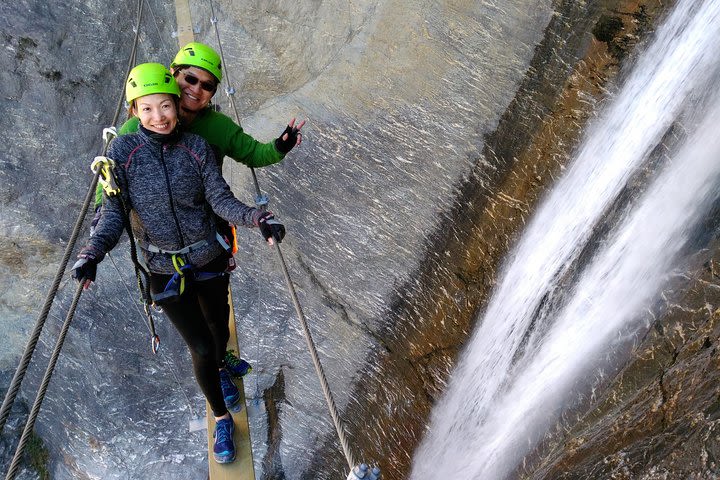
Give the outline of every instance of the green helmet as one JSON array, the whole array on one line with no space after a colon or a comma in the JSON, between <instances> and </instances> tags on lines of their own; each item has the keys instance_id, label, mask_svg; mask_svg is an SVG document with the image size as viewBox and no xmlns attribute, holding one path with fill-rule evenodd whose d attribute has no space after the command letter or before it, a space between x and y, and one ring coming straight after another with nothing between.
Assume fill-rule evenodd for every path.
<instances>
[{"instance_id":1,"label":"green helmet","mask_svg":"<svg viewBox=\"0 0 720 480\"><path fill-rule=\"evenodd\" d=\"M157 93L165 93L175 95L180 98L180 89L175 79L167 68L163 65L159 63L145 63L136 66L130 71L126 85L126 100L130 102L140 97Z\"/></svg>"},{"instance_id":2,"label":"green helmet","mask_svg":"<svg viewBox=\"0 0 720 480\"><path fill-rule=\"evenodd\" d=\"M209 72L216 78L218 83L222 81L222 75L221 58L214 49L204 44L196 42L190 42L182 48L178 52L170 66L172 68L184 65L199 67Z\"/></svg>"}]
</instances>

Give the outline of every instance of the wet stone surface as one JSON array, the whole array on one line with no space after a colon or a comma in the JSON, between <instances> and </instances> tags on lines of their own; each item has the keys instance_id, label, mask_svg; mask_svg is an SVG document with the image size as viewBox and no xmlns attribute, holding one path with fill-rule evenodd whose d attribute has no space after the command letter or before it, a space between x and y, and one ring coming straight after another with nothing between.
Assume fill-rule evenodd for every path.
<instances>
[{"instance_id":1,"label":"wet stone surface","mask_svg":"<svg viewBox=\"0 0 720 480\"><path fill-rule=\"evenodd\" d=\"M302 148L274 167L258 171L260 182L290 234L282 247L358 459L381 462L386 478L404 478L433 404L442 392L457 353L494 284L496 269L544 190L556 178L583 126L637 40L650 31L661 9L658 2L456 2L452 8L429 2L402 5L390 2L299 2L292 13L285 2L224 2L215 2L230 78L238 89L239 114L246 130L261 141L275 138L291 115L309 119ZM0 328L8 345L0 353L1 378L10 378L53 276L90 180L87 166L98 152L100 131L112 119L131 43L134 2L122 2L113 10L94 1L46 3L24 0L0 6L0 31L6 46L0 61L0 124L9 137L0 151L0 263L9 274L0 279ZM204 402L192 378L188 354L167 320L157 319L163 347L160 356L150 354L147 328L133 304L134 282L125 240L99 268L97 286L84 295L36 428L49 450L52 478L148 478L160 472L169 478L201 478L207 470L204 432L188 433L188 421L204 412ZM635 357L571 432L550 440L526 478L687 478L710 478L717 464L717 342L714 244L705 241L694 265L648 321L654 326L635 349ZM246 383L257 478L336 478L346 467L276 259L255 231L242 231L238 270L232 281L242 354L255 366ZM169 60L174 52L172 5L151 1L147 7L158 19L157 28L149 16L142 30L138 61ZM65 280L35 357L43 366L64 317L74 285ZM239 197L250 203L253 194L248 170L226 161L225 173ZM193 5L201 41L215 43L207 5ZM33 366L21 396L27 402L42 375L42 366ZM233 109L220 94L218 102L229 115Z\"/></svg>"}]
</instances>

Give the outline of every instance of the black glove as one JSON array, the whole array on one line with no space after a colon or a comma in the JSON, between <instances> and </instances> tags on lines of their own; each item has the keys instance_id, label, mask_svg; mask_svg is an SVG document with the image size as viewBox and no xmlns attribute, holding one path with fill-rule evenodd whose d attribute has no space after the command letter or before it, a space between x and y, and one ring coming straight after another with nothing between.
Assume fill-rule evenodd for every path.
<instances>
[{"instance_id":1,"label":"black glove","mask_svg":"<svg viewBox=\"0 0 720 480\"><path fill-rule=\"evenodd\" d=\"M97 265L100 261L93 255L89 253L82 253L78 255L78 261L72 266L72 277L82 284L86 290L92 282L95 281L96 275Z\"/></svg>"},{"instance_id":2,"label":"black glove","mask_svg":"<svg viewBox=\"0 0 720 480\"><path fill-rule=\"evenodd\" d=\"M287 154L295 147L298 142L298 136L302 136L298 127L288 125L282 133L275 141L275 146L278 151L283 154ZM287 133L287 138L283 140L283 138Z\"/></svg>"},{"instance_id":3,"label":"black glove","mask_svg":"<svg viewBox=\"0 0 720 480\"><path fill-rule=\"evenodd\" d=\"M274 215L270 212L263 212L258 220L258 226L262 235L266 241L272 238L280 244L285 235L285 229L284 225L275 220Z\"/></svg>"}]
</instances>

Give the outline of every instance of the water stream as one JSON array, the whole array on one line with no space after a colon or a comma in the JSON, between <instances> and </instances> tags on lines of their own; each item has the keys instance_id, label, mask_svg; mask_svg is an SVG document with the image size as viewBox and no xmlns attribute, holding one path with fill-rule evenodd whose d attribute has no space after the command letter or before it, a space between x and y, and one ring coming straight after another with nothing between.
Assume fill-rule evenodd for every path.
<instances>
[{"instance_id":1,"label":"water stream","mask_svg":"<svg viewBox=\"0 0 720 480\"><path fill-rule=\"evenodd\" d=\"M627 345L644 325L641 313L657 298L692 230L718 196L720 188L720 137L716 131L720 120L720 58L717 47L720 36L720 0L680 0L636 63L605 111L592 123L565 174L543 201L504 266L488 306L460 358L444 396L433 411L429 431L415 454L411 478L508 479L563 413L593 386L618 345ZM609 210L626 196L629 181L642 168L648 168L650 158L673 125L686 133L683 141L671 146L641 195L631 198L609 226L604 223ZM598 243L596 234L599 228L609 229Z\"/></svg>"}]
</instances>

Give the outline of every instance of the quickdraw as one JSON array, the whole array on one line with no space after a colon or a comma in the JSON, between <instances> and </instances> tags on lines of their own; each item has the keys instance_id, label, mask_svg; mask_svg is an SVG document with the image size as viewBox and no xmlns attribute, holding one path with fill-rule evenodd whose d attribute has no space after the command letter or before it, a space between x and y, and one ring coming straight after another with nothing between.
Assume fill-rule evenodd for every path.
<instances>
[{"instance_id":1,"label":"quickdraw","mask_svg":"<svg viewBox=\"0 0 720 480\"><path fill-rule=\"evenodd\" d=\"M111 171L115 168L115 162L110 158L103 156L96 156L91 165L91 169L94 174L97 174L99 169L100 174L97 181L101 184L106 195L110 197L118 194L120 190Z\"/></svg>"},{"instance_id":2,"label":"quickdraw","mask_svg":"<svg viewBox=\"0 0 720 480\"><path fill-rule=\"evenodd\" d=\"M155 328L154 320L152 314L150 310L150 303L145 302L144 309L149 321L149 325L151 337L151 349L153 354L157 354L160 344L160 338L157 334Z\"/></svg>"},{"instance_id":3,"label":"quickdraw","mask_svg":"<svg viewBox=\"0 0 720 480\"><path fill-rule=\"evenodd\" d=\"M194 281L201 282L229 274L227 271L221 272L207 272L195 270L192 264L186 262L184 258L178 254L173 254L171 257L173 265L176 271L172 276L166 285L163 291L157 294L151 293L151 297L155 306L160 306L177 301L185 291L186 283Z\"/></svg>"},{"instance_id":4,"label":"quickdraw","mask_svg":"<svg viewBox=\"0 0 720 480\"><path fill-rule=\"evenodd\" d=\"M136 240L133 234L129 219L127 206L121 196L119 196L120 201L124 215L124 223L131 241L130 242L131 258L134 264L137 283L143 300L145 313L147 316L151 339L151 349L154 354L157 354L160 344L160 338L156 333L154 320L150 309L151 305L150 297L149 280L147 273L142 267L138 258L135 246ZM91 170L94 174L98 174L98 181L102 186L104 193L109 197L117 196L120 192L114 173L115 166L115 162L111 159L105 156L96 156L91 165ZM114 138L118 136L115 127L108 127L103 129L102 134L103 139L107 145Z\"/></svg>"}]
</instances>

